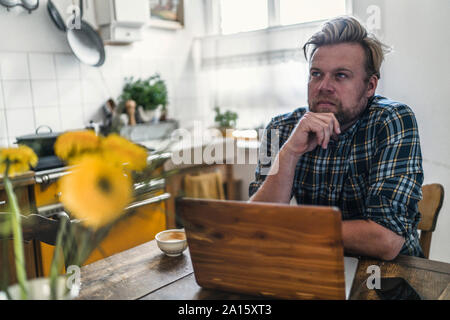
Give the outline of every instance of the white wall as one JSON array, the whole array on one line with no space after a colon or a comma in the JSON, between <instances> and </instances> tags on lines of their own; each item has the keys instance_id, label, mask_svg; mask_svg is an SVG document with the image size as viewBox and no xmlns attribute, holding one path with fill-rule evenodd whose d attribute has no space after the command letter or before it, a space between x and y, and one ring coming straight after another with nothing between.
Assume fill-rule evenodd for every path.
<instances>
[{"instance_id":1,"label":"white wall","mask_svg":"<svg viewBox=\"0 0 450 320\"><path fill-rule=\"evenodd\" d=\"M450 29L450 22L448 18L450 11L450 1L446 0L397 0L393 1L377 0L355 0L353 4L354 14L364 21L367 17L366 8L370 5L377 5L381 7L382 28L381 32L384 42L393 46L394 51L386 57L385 63L382 69L381 88L379 93L408 104L414 110L418 122L422 149L425 184L437 182L441 183L449 195L450 187L450 145L447 140L450 135L450 127L448 123L450 116L450 93L449 89L450 79L450 43L448 33ZM430 254L430 259L450 262L450 197L446 196L433 237Z\"/></svg>"},{"instance_id":2,"label":"white wall","mask_svg":"<svg viewBox=\"0 0 450 320\"><path fill-rule=\"evenodd\" d=\"M163 79L167 81L169 96L169 116L183 120L183 115L198 107L202 102L207 103L206 99L201 100L202 94L195 94L185 89L185 84L193 82L192 69L193 61L192 50L193 38L202 35L204 31L202 0L185 0L185 28L181 30L169 30L144 27L144 40L128 46L106 46L106 62L101 68L95 68L82 64L72 55L64 34L55 27L48 14L45 0L41 0L39 8L30 14L18 6L8 12L5 7L0 8L0 145L6 145L15 141L16 136L33 133L36 128L43 124L50 125L54 131L60 131L85 127L92 120L98 120L101 105L110 97L115 99L120 95L125 76L147 77L156 72L160 72Z\"/></svg>"}]
</instances>

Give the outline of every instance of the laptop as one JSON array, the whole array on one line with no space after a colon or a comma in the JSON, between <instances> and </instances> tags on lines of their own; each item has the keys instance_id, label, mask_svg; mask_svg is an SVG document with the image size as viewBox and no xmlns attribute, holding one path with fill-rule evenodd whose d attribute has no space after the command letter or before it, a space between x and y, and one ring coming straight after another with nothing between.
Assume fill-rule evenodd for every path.
<instances>
[{"instance_id":1,"label":"laptop","mask_svg":"<svg viewBox=\"0 0 450 320\"><path fill-rule=\"evenodd\" d=\"M341 229L341 214L339 209L335 207L279 204L271 203L182 198L177 201L177 210L180 214L185 230L196 281L203 288L214 289L237 293L281 299L348 299L358 263L358 258L344 257Z\"/></svg>"}]
</instances>

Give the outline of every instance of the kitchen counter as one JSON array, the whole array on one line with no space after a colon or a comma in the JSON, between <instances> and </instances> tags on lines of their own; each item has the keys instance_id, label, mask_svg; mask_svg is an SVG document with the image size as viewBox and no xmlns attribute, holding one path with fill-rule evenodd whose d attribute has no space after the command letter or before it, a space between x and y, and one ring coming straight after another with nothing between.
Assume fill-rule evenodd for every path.
<instances>
[{"instance_id":1,"label":"kitchen counter","mask_svg":"<svg viewBox=\"0 0 450 320\"><path fill-rule=\"evenodd\" d=\"M17 186L26 185L30 184L30 180L32 183L35 175L34 171L27 171L23 173L10 178L11 182L12 182L13 186ZM0 176L0 189L4 189L4 177L1 173Z\"/></svg>"},{"instance_id":2,"label":"kitchen counter","mask_svg":"<svg viewBox=\"0 0 450 320\"><path fill-rule=\"evenodd\" d=\"M157 156L157 151L165 150L160 156L167 157L163 167L166 172L174 170L175 172L166 178L166 192L170 194L171 198L167 200L166 213L166 218L167 228L177 228L176 203L176 198L184 195L184 179L186 175L195 175L220 171L222 175L225 186L225 195L228 200L240 200L241 190L237 191L240 182L234 179L234 165L238 163L245 163L247 159L253 159L248 156L248 149L239 146L238 140L231 138L214 137L210 139L200 138L192 143L186 143L186 141L181 141L170 144L170 140L160 140L140 141L138 143L148 148L155 149L154 154L149 157L149 160ZM257 149L251 149L254 154L253 160L256 164L257 159L256 154Z\"/></svg>"},{"instance_id":3,"label":"kitchen counter","mask_svg":"<svg viewBox=\"0 0 450 320\"><path fill-rule=\"evenodd\" d=\"M182 195L183 185L183 179L186 174L193 175L221 170L225 186L226 199L241 200L248 200L248 185L254 178L254 174L258 159L258 153L259 141L230 138L215 137L210 139L199 139L198 144L177 143L173 143L166 151L169 158L164 165L164 171L175 170L179 171L176 175L167 179L168 182L166 191L172 195L171 199L167 203L167 223L168 227L176 227L176 206L175 201L176 197ZM170 141L166 140L153 141L149 141L139 142L147 147L157 149L162 149L168 146ZM210 159L205 159L204 155L209 156Z\"/></svg>"},{"instance_id":4,"label":"kitchen counter","mask_svg":"<svg viewBox=\"0 0 450 320\"><path fill-rule=\"evenodd\" d=\"M173 142L169 139L142 141L138 143L150 149L159 150L163 150L166 154L170 154L170 159L164 164L164 170L180 169L187 168L199 165L224 164L237 164L256 163L259 144L258 140L245 140L230 138L215 137L211 139L199 139L199 141L189 142Z\"/></svg>"}]
</instances>

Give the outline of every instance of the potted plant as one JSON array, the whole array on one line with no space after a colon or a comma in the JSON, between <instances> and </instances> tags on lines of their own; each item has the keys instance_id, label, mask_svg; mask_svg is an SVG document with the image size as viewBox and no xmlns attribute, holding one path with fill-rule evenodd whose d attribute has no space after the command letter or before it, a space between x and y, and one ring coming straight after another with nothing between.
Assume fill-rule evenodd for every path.
<instances>
[{"instance_id":1,"label":"potted plant","mask_svg":"<svg viewBox=\"0 0 450 320\"><path fill-rule=\"evenodd\" d=\"M129 124L135 124L134 120L132 120L134 108L136 109L136 122L147 122L154 119L159 121L160 117L165 120L168 101L167 87L165 81L161 79L160 75L157 73L146 79L138 79L136 80L132 77L124 79L126 81L121 95L119 98L119 103L126 106L124 110L128 113L130 119ZM157 111L161 111L161 116L157 116ZM160 106L161 110L157 110Z\"/></svg>"},{"instance_id":2,"label":"potted plant","mask_svg":"<svg viewBox=\"0 0 450 320\"><path fill-rule=\"evenodd\" d=\"M219 129L222 133L223 136L226 137L226 130L229 129L234 129L236 126L236 122L238 118L238 114L235 112L228 110L223 113L221 112L219 107L217 105L214 109L216 114L214 119Z\"/></svg>"}]
</instances>

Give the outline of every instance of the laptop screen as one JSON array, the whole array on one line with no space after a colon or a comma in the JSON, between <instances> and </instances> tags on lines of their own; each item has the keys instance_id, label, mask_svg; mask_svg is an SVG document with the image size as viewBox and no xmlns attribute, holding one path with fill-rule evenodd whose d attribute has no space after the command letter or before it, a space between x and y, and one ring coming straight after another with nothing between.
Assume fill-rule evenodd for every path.
<instances>
[{"instance_id":1,"label":"laptop screen","mask_svg":"<svg viewBox=\"0 0 450 320\"><path fill-rule=\"evenodd\" d=\"M333 207L315 206L293 206L281 204L183 198L177 202L177 209L181 215L185 230L192 262L197 283L202 287L254 295L259 295L277 298L300 299L345 299L349 292L356 268L354 261L349 259L344 273L344 260L341 229L341 215L339 209ZM347 275L351 280L346 281Z\"/></svg>"}]
</instances>

